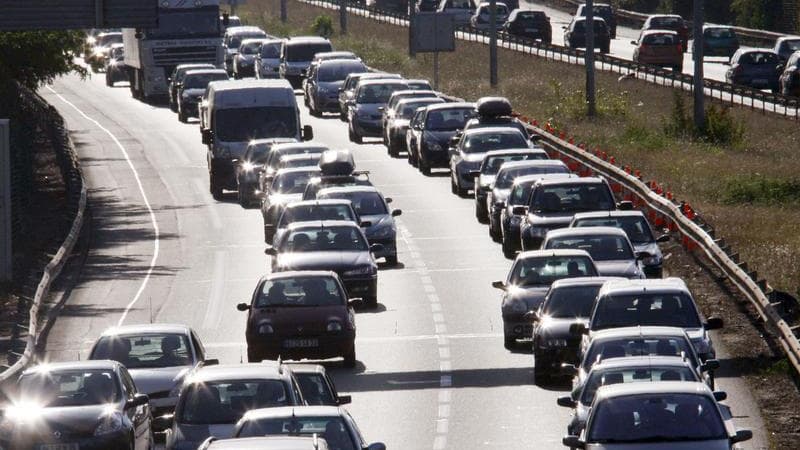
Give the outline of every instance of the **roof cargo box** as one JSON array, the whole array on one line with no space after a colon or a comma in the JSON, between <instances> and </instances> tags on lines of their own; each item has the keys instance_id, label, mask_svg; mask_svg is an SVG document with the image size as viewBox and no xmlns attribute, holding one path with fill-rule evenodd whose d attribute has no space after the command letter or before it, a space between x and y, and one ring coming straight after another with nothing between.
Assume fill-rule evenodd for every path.
<instances>
[{"instance_id":1,"label":"roof cargo box","mask_svg":"<svg viewBox=\"0 0 800 450\"><path fill-rule=\"evenodd\" d=\"M327 176L344 175L351 175L355 169L355 163L352 153L348 150L328 150L323 153L320 159L319 166L322 174Z\"/></svg>"},{"instance_id":2,"label":"roof cargo box","mask_svg":"<svg viewBox=\"0 0 800 450\"><path fill-rule=\"evenodd\" d=\"M506 98L500 97L483 97L478 100L476 104L478 115L491 117L502 116L510 116L512 113L512 107L510 103Z\"/></svg>"}]
</instances>

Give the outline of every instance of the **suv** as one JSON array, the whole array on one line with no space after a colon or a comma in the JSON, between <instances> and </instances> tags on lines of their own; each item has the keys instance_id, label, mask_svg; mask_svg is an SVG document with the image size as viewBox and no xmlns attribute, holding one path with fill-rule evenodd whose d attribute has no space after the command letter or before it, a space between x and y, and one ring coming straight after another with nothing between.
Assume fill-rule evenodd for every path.
<instances>
[{"instance_id":1,"label":"suv","mask_svg":"<svg viewBox=\"0 0 800 450\"><path fill-rule=\"evenodd\" d=\"M564 43L571 49L586 48L586 18L577 16L572 19L568 26L564 26ZM609 53L610 49L610 43L611 37L606 23L601 17L594 17L594 39L595 49L599 49L600 53Z\"/></svg>"},{"instance_id":2,"label":"suv","mask_svg":"<svg viewBox=\"0 0 800 450\"><path fill-rule=\"evenodd\" d=\"M631 41L631 45L635 46L633 57L633 61L642 64L646 64L671 67L673 71L680 73L683 71L683 45L678 34L674 31L654 30L644 30L637 41Z\"/></svg>"},{"instance_id":3,"label":"suv","mask_svg":"<svg viewBox=\"0 0 800 450\"><path fill-rule=\"evenodd\" d=\"M306 74L310 64L314 58L315 54L325 52L331 52L333 48L329 40L316 36L286 38L281 48L279 71L280 76L290 82L293 88L297 89L301 87L301 81Z\"/></svg>"},{"instance_id":4,"label":"suv","mask_svg":"<svg viewBox=\"0 0 800 450\"><path fill-rule=\"evenodd\" d=\"M515 9L511 13L503 27L503 31L510 35L535 40L539 40L545 44L552 44L552 28L549 17L542 11L523 10Z\"/></svg>"},{"instance_id":5,"label":"suv","mask_svg":"<svg viewBox=\"0 0 800 450\"><path fill-rule=\"evenodd\" d=\"M612 6L608 4L594 3L593 6L593 17L598 17L603 19L608 28L611 40L616 38L617 23L614 10ZM580 4L576 12L575 17L586 17L586 4Z\"/></svg>"}]
</instances>

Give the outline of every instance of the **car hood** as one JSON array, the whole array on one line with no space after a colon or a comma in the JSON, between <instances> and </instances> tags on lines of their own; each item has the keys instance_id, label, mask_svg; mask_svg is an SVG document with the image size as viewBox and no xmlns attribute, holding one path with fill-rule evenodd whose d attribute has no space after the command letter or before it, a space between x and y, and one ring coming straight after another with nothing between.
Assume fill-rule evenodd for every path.
<instances>
[{"instance_id":1,"label":"car hood","mask_svg":"<svg viewBox=\"0 0 800 450\"><path fill-rule=\"evenodd\" d=\"M349 311L347 307L343 305L335 306L293 307L271 308L258 308L252 315L253 324L257 330L258 325L265 323L271 324L275 332L280 335L290 335L300 333L318 334L327 332L327 327L330 322L337 321L344 327L348 320Z\"/></svg>"},{"instance_id":2,"label":"car hood","mask_svg":"<svg viewBox=\"0 0 800 450\"><path fill-rule=\"evenodd\" d=\"M379 108L386 105L382 103L357 103L356 106L357 111L362 114L381 114Z\"/></svg>"},{"instance_id":3,"label":"car hood","mask_svg":"<svg viewBox=\"0 0 800 450\"><path fill-rule=\"evenodd\" d=\"M390 225L392 220L392 216L388 214L380 214L376 215L364 215L359 217L362 222L370 222L371 224L365 231L366 234L369 235L378 229L385 226Z\"/></svg>"},{"instance_id":4,"label":"car hood","mask_svg":"<svg viewBox=\"0 0 800 450\"><path fill-rule=\"evenodd\" d=\"M284 205L292 202L301 201L303 194L278 194L277 193L269 195L269 202L270 206Z\"/></svg>"},{"instance_id":5,"label":"car hood","mask_svg":"<svg viewBox=\"0 0 800 450\"><path fill-rule=\"evenodd\" d=\"M434 141L445 147L449 147L450 139L457 133L454 131L436 131L424 130L424 135L426 140Z\"/></svg>"},{"instance_id":6,"label":"car hood","mask_svg":"<svg viewBox=\"0 0 800 450\"><path fill-rule=\"evenodd\" d=\"M172 390L176 385L180 384L191 369L191 366L179 366L177 367L153 368L131 369L129 371L139 392L144 393L149 395L154 393Z\"/></svg>"},{"instance_id":7,"label":"car hood","mask_svg":"<svg viewBox=\"0 0 800 450\"><path fill-rule=\"evenodd\" d=\"M492 190L493 201L498 202L505 202L510 194L511 189L502 189L496 188Z\"/></svg>"},{"instance_id":8,"label":"car hood","mask_svg":"<svg viewBox=\"0 0 800 450\"><path fill-rule=\"evenodd\" d=\"M509 301L522 301L527 305L528 311L536 310L544 299L546 294L549 290L549 286L536 286L534 287L517 287L510 289L507 295Z\"/></svg>"},{"instance_id":9,"label":"car hood","mask_svg":"<svg viewBox=\"0 0 800 450\"><path fill-rule=\"evenodd\" d=\"M277 261L277 267L281 270L327 270L340 271L359 266L371 264L372 259L368 251L319 251L317 252L300 252L279 254Z\"/></svg>"},{"instance_id":10,"label":"car hood","mask_svg":"<svg viewBox=\"0 0 800 450\"><path fill-rule=\"evenodd\" d=\"M588 318L547 318L546 322L542 322L540 325L539 331L541 335L549 338L570 340L574 338L574 335L570 333L570 328L572 324L581 323L588 326Z\"/></svg>"},{"instance_id":11,"label":"car hood","mask_svg":"<svg viewBox=\"0 0 800 450\"><path fill-rule=\"evenodd\" d=\"M196 99L204 94L205 90L206 89L185 89L182 91L182 95L189 98L193 98Z\"/></svg>"},{"instance_id":12,"label":"car hood","mask_svg":"<svg viewBox=\"0 0 800 450\"><path fill-rule=\"evenodd\" d=\"M567 227L572 220L575 213L573 212L560 212L558 213L532 213L527 215L527 222L533 226L539 226L553 229Z\"/></svg>"},{"instance_id":13,"label":"car hood","mask_svg":"<svg viewBox=\"0 0 800 450\"><path fill-rule=\"evenodd\" d=\"M41 410L38 418L47 425L47 430L61 430L65 429L83 434L84 433L93 433L100 422L107 412L107 405L90 405L88 406L58 407L49 407ZM39 429L34 429L33 432L37 433ZM114 411L119 411L119 408L115 408Z\"/></svg>"},{"instance_id":14,"label":"car hood","mask_svg":"<svg viewBox=\"0 0 800 450\"><path fill-rule=\"evenodd\" d=\"M587 444L585 449L598 450L667 450L695 450L701 448L705 450L728 450L731 448L728 439L723 440L674 442L656 443L649 442L647 443L633 443L625 444L621 443L607 444Z\"/></svg>"},{"instance_id":15,"label":"car hood","mask_svg":"<svg viewBox=\"0 0 800 450\"><path fill-rule=\"evenodd\" d=\"M343 85L344 81L336 81L332 82L317 82L318 90L324 90L330 92L337 92Z\"/></svg>"},{"instance_id":16,"label":"car hood","mask_svg":"<svg viewBox=\"0 0 800 450\"><path fill-rule=\"evenodd\" d=\"M235 429L235 424L190 425L184 424L180 424L175 426L175 441L182 443L182 448L198 448L208 437L213 436L222 439L231 437Z\"/></svg>"},{"instance_id":17,"label":"car hood","mask_svg":"<svg viewBox=\"0 0 800 450\"><path fill-rule=\"evenodd\" d=\"M634 260L612 260L608 261L595 261L595 265L600 276L609 276L633 279L641 278L641 272L636 261Z\"/></svg>"}]
</instances>

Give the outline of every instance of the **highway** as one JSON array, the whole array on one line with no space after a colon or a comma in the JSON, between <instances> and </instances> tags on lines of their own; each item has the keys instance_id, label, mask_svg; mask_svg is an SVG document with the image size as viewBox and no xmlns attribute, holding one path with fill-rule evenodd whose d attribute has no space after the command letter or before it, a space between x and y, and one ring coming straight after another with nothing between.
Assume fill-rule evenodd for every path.
<instances>
[{"instance_id":1,"label":"highway","mask_svg":"<svg viewBox=\"0 0 800 450\"><path fill-rule=\"evenodd\" d=\"M504 278L510 264L474 217L473 201L452 196L444 172L425 178L402 160L392 160L377 139L356 147L347 141L346 125L333 117L311 118L303 107L303 122L313 126L317 140L333 148L353 148L358 168L369 170L373 181L403 212L399 219L399 267L379 271L378 310L357 312L357 369L345 371L337 362L327 364L340 391L354 395L349 409L369 441L383 441L391 449L560 449L570 411L557 407L555 402L570 386L539 387L533 383L532 355L504 351L498 292L490 286L491 281ZM78 151L89 191L92 216L90 252L80 278L48 338L45 358L58 361L85 358L94 339L106 328L120 323L175 322L190 324L203 340L211 357L226 363L240 363L244 354L245 315L235 310L236 303L248 300L258 278L268 270L268 260L263 251L262 219L257 209L242 210L231 193L225 202L214 201L208 191L205 151L196 122L182 125L166 107L148 105L132 99L127 87L106 88L100 75L85 81L68 75L40 92L65 117ZM755 437L742 448L767 448L767 442L757 409L741 380L721 378L717 385L729 392L737 425L754 429Z\"/></svg>"}]
</instances>

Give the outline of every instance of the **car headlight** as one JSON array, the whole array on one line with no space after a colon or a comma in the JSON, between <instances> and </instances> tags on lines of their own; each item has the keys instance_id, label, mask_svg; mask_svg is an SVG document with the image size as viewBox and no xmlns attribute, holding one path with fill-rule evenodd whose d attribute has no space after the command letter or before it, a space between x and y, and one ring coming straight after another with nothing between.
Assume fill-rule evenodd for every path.
<instances>
[{"instance_id":1,"label":"car headlight","mask_svg":"<svg viewBox=\"0 0 800 450\"><path fill-rule=\"evenodd\" d=\"M242 165L242 170L247 173L254 171L255 165L250 162L244 162Z\"/></svg>"},{"instance_id":2,"label":"car headlight","mask_svg":"<svg viewBox=\"0 0 800 450\"><path fill-rule=\"evenodd\" d=\"M340 322L336 321L333 321L328 323L327 327L327 331L330 332L338 332L342 331L342 326Z\"/></svg>"},{"instance_id":3,"label":"car headlight","mask_svg":"<svg viewBox=\"0 0 800 450\"><path fill-rule=\"evenodd\" d=\"M123 428L123 421L121 413L117 412L114 412L105 417L95 430L94 435L96 436L100 436L119 431Z\"/></svg>"},{"instance_id":4,"label":"car headlight","mask_svg":"<svg viewBox=\"0 0 800 450\"><path fill-rule=\"evenodd\" d=\"M662 262L660 257L656 256L651 256L642 259L642 263L647 266L654 266L661 265Z\"/></svg>"},{"instance_id":5,"label":"car headlight","mask_svg":"<svg viewBox=\"0 0 800 450\"><path fill-rule=\"evenodd\" d=\"M528 230L528 234L533 237L538 237L542 238L547 234L547 230L546 228L538 227L531 226Z\"/></svg>"},{"instance_id":6,"label":"car headlight","mask_svg":"<svg viewBox=\"0 0 800 450\"><path fill-rule=\"evenodd\" d=\"M363 266L358 268L350 270L344 272L343 275L348 276L364 275L368 275L372 274L373 270L374 269L370 266Z\"/></svg>"},{"instance_id":7,"label":"car headlight","mask_svg":"<svg viewBox=\"0 0 800 450\"><path fill-rule=\"evenodd\" d=\"M270 334L274 333L274 329L273 328L270 324L266 323L260 325L259 326L258 330L259 334Z\"/></svg>"}]
</instances>

